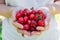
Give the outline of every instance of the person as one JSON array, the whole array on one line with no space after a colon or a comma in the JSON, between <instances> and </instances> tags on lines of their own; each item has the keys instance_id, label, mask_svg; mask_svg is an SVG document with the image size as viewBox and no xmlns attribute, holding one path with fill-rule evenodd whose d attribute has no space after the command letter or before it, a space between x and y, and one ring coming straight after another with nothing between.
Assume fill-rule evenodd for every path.
<instances>
[{"instance_id":1,"label":"person","mask_svg":"<svg viewBox=\"0 0 60 40\"><path fill-rule=\"evenodd\" d=\"M0 11L3 13L0 13L0 15L2 15L6 17L6 18L7 19L3 20L2 27L2 40L58 40L59 38L59 32L57 31L57 27L56 22L54 16L54 15L59 13L60 12L59 7L60 9L60 5L59 5L55 2L54 4L54 0L47 0L49 1L45 0L8 0L8 2L7 2L10 6L14 6L15 7L10 9L10 7L6 8L5 11L5 12ZM47 18L48 20L46 24L48 25L49 23L49 28L48 26L44 28L45 27L40 27L37 29L42 31L40 32L32 32L31 36L30 33L23 30L21 30L23 27L21 24L16 23L15 19L15 15L14 12L15 14L17 10L21 9L28 8L28 9L32 7L36 8L34 9L39 9L40 8L41 9L48 14L47 16L49 17ZM24 34L24 38L22 35L20 34ZM20 29L18 28L22 28ZM7 10L7 11L6 12L6 10ZM8 12L9 12L9 13L8 14ZM13 13L12 14L12 12L13 12ZM51 18L51 19L50 20L50 18ZM17 33L17 31L18 31L18 32Z\"/></svg>"}]
</instances>

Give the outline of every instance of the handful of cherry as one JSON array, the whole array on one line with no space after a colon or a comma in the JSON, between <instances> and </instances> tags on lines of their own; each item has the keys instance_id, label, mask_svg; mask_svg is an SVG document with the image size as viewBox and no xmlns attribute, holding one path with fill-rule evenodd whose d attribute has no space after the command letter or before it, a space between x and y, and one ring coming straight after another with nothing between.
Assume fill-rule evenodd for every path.
<instances>
[{"instance_id":1,"label":"handful of cherry","mask_svg":"<svg viewBox=\"0 0 60 40\"><path fill-rule=\"evenodd\" d=\"M45 27L45 22L46 16L43 12L43 11L39 9L39 10L36 11L35 9L30 9L32 10L26 9L21 10L17 11L16 16L16 21L21 24L22 24L24 28L22 29L24 30L32 32L33 31L38 31L36 30L37 26L44 27Z\"/></svg>"}]
</instances>

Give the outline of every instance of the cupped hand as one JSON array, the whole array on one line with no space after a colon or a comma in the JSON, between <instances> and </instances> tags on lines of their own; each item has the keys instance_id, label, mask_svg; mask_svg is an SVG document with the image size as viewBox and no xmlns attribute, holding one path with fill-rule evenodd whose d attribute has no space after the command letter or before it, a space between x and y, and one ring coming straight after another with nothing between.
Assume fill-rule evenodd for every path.
<instances>
[{"instance_id":1,"label":"cupped hand","mask_svg":"<svg viewBox=\"0 0 60 40\"><path fill-rule=\"evenodd\" d=\"M23 25L19 23L16 21L16 16L15 18L16 14L16 11L14 10L12 14L12 24L17 28L17 32L22 33L20 34L28 35L29 37L30 33L24 30L23 29Z\"/></svg>"},{"instance_id":2,"label":"cupped hand","mask_svg":"<svg viewBox=\"0 0 60 40\"><path fill-rule=\"evenodd\" d=\"M45 13L47 18L46 18L45 22L45 26L44 27L40 26L39 26L35 29L38 31L32 31L31 35L41 35L43 32L44 31L48 30L49 28L51 16L50 12L48 7L42 7L39 9L42 9L44 13Z\"/></svg>"},{"instance_id":3,"label":"cupped hand","mask_svg":"<svg viewBox=\"0 0 60 40\"><path fill-rule=\"evenodd\" d=\"M45 24L46 24L45 27L39 26L35 29L38 31L33 31L32 30L31 35L41 35L43 31L45 31L49 29L49 25L46 21Z\"/></svg>"},{"instance_id":4,"label":"cupped hand","mask_svg":"<svg viewBox=\"0 0 60 40\"><path fill-rule=\"evenodd\" d=\"M17 32L18 32L25 35L31 36L36 35L40 35L41 33L49 28L49 22L45 22L45 27L39 27L39 26L35 29L39 31L35 31L29 32L25 30L23 30L23 25L17 22L16 19L15 14L16 16L16 12L15 11L12 15L12 24L17 28ZM46 7L42 7L42 10L46 10L44 11L48 10L48 11L50 10ZM50 16L49 14L48 16ZM49 19L48 17L47 19Z\"/></svg>"}]
</instances>

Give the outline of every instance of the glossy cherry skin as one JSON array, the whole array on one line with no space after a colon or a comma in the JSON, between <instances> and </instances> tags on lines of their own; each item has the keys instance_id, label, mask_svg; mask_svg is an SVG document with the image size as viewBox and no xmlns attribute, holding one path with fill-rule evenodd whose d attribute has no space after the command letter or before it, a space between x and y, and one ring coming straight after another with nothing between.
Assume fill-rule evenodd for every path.
<instances>
[{"instance_id":1,"label":"glossy cherry skin","mask_svg":"<svg viewBox=\"0 0 60 40\"><path fill-rule=\"evenodd\" d=\"M24 22L23 18L21 16L18 20L18 23L23 24Z\"/></svg>"},{"instance_id":2,"label":"glossy cherry skin","mask_svg":"<svg viewBox=\"0 0 60 40\"><path fill-rule=\"evenodd\" d=\"M29 30L29 25L27 24L25 24L23 29L25 30Z\"/></svg>"}]
</instances>

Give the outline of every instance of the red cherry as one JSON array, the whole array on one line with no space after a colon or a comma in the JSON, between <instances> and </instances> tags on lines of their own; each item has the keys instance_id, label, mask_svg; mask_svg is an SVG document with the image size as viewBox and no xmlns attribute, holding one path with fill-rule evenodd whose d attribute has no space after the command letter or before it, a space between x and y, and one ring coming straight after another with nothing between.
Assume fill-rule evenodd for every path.
<instances>
[{"instance_id":1,"label":"red cherry","mask_svg":"<svg viewBox=\"0 0 60 40\"><path fill-rule=\"evenodd\" d=\"M28 24L30 25L31 24L31 20L28 20Z\"/></svg>"},{"instance_id":2,"label":"red cherry","mask_svg":"<svg viewBox=\"0 0 60 40\"><path fill-rule=\"evenodd\" d=\"M24 22L23 18L21 16L18 20L18 24L19 23L23 24Z\"/></svg>"},{"instance_id":3,"label":"red cherry","mask_svg":"<svg viewBox=\"0 0 60 40\"><path fill-rule=\"evenodd\" d=\"M24 9L25 13L27 13L29 16L30 12L28 9L27 9Z\"/></svg>"},{"instance_id":4,"label":"red cherry","mask_svg":"<svg viewBox=\"0 0 60 40\"><path fill-rule=\"evenodd\" d=\"M33 9L31 12L31 14L35 14L37 12Z\"/></svg>"},{"instance_id":5,"label":"red cherry","mask_svg":"<svg viewBox=\"0 0 60 40\"><path fill-rule=\"evenodd\" d=\"M32 27L36 27L37 25L36 21L32 20L31 25Z\"/></svg>"},{"instance_id":6,"label":"red cherry","mask_svg":"<svg viewBox=\"0 0 60 40\"><path fill-rule=\"evenodd\" d=\"M19 13L17 13L16 16L17 19L21 17L21 14Z\"/></svg>"},{"instance_id":7,"label":"red cherry","mask_svg":"<svg viewBox=\"0 0 60 40\"><path fill-rule=\"evenodd\" d=\"M40 15L38 15L36 13L34 20L35 18L35 22L36 21L40 20L38 19Z\"/></svg>"},{"instance_id":8,"label":"red cherry","mask_svg":"<svg viewBox=\"0 0 60 40\"><path fill-rule=\"evenodd\" d=\"M24 22L27 22L28 21L28 17L26 15L24 18Z\"/></svg>"},{"instance_id":9,"label":"red cherry","mask_svg":"<svg viewBox=\"0 0 60 40\"><path fill-rule=\"evenodd\" d=\"M40 20L38 22L39 27L40 26L44 26L44 21Z\"/></svg>"},{"instance_id":10,"label":"red cherry","mask_svg":"<svg viewBox=\"0 0 60 40\"><path fill-rule=\"evenodd\" d=\"M34 19L35 17L34 13L33 15L32 13L29 17L30 19Z\"/></svg>"},{"instance_id":11,"label":"red cherry","mask_svg":"<svg viewBox=\"0 0 60 40\"><path fill-rule=\"evenodd\" d=\"M35 31L35 28L33 27L30 28L31 31Z\"/></svg>"},{"instance_id":12,"label":"red cherry","mask_svg":"<svg viewBox=\"0 0 60 40\"><path fill-rule=\"evenodd\" d=\"M25 11L29 9L25 8L24 11Z\"/></svg>"},{"instance_id":13,"label":"red cherry","mask_svg":"<svg viewBox=\"0 0 60 40\"><path fill-rule=\"evenodd\" d=\"M38 10L37 13L39 14L43 14L42 10Z\"/></svg>"},{"instance_id":14,"label":"red cherry","mask_svg":"<svg viewBox=\"0 0 60 40\"><path fill-rule=\"evenodd\" d=\"M24 13L24 10L19 10L19 13L22 14Z\"/></svg>"},{"instance_id":15,"label":"red cherry","mask_svg":"<svg viewBox=\"0 0 60 40\"><path fill-rule=\"evenodd\" d=\"M42 17L43 20L47 18L46 17L44 14Z\"/></svg>"},{"instance_id":16,"label":"red cherry","mask_svg":"<svg viewBox=\"0 0 60 40\"><path fill-rule=\"evenodd\" d=\"M29 25L28 24L24 25L24 29L23 27L24 30L29 30Z\"/></svg>"}]
</instances>

